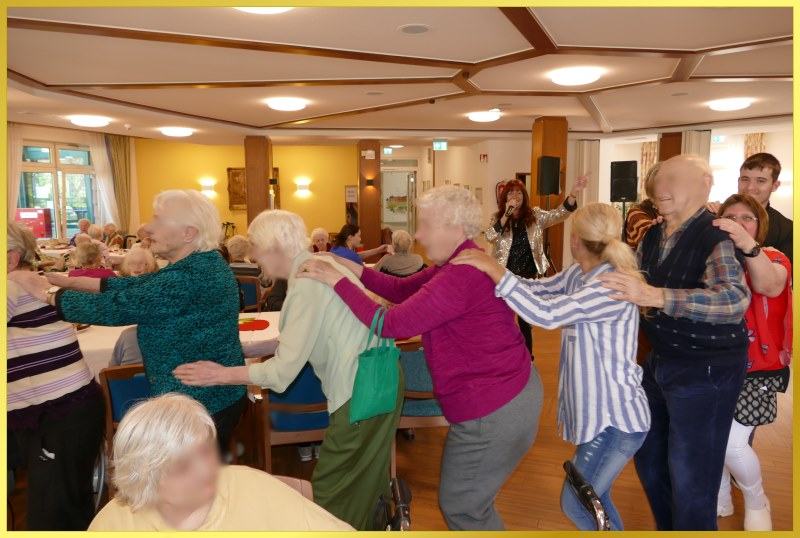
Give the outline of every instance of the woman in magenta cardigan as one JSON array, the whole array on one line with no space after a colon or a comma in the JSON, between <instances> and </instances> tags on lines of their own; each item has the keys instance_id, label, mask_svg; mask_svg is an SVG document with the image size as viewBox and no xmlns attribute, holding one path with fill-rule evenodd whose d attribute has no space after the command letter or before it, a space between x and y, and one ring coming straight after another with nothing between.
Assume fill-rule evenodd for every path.
<instances>
[{"instance_id":1,"label":"woman in magenta cardigan","mask_svg":"<svg viewBox=\"0 0 800 538\"><path fill-rule=\"evenodd\" d=\"M494 500L500 488L532 445L537 431L542 404L542 384L516 324L513 312L495 294L492 280L473 267L452 265L449 261L463 250L478 247L472 239L481 232L482 217L479 203L467 190L453 187L440 187L428 191L417 200L418 224L416 236L433 265L409 277L397 278L336 258L358 277L366 288L396 305L387 311L382 336L393 338L407 338L421 334L435 394L450 425L442 461L438 502L450 530L501 530L505 528L494 507ZM368 326L380 306L330 264L311 259L299 268L298 277L315 279L330 285L364 324Z\"/></svg>"}]
</instances>

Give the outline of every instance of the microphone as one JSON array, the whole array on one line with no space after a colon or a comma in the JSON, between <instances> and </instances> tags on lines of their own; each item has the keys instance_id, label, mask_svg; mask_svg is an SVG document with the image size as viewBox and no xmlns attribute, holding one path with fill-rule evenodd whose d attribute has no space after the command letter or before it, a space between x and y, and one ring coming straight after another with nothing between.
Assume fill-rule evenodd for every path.
<instances>
[{"instance_id":1,"label":"microphone","mask_svg":"<svg viewBox=\"0 0 800 538\"><path fill-rule=\"evenodd\" d=\"M508 207L507 211L506 211L505 215L507 218L511 216L515 209L514 207Z\"/></svg>"}]
</instances>

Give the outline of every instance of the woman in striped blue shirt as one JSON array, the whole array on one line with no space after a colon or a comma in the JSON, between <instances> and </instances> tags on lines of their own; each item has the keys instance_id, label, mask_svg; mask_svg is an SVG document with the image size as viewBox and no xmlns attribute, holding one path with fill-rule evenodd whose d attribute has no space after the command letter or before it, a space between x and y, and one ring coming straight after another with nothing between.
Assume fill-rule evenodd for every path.
<instances>
[{"instance_id":1,"label":"woman in striped blue shirt","mask_svg":"<svg viewBox=\"0 0 800 538\"><path fill-rule=\"evenodd\" d=\"M641 386L642 370L635 361L639 315L636 305L613 299L597 278L600 274L614 270L639 276L633 251L620 240L622 221L617 211L608 204L593 203L577 210L572 218L571 253L577 263L553 277L535 280L525 280L512 274L483 252L472 250L462 252L452 263L472 265L490 276L496 284L495 293L530 324L547 329L563 328L559 380L558 426L564 439L577 445L573 462L597 493L610 520L612 530L623 530L622 521L611 499L610 493L613 482L644 441L650 425L650 413L645 393ZM580 530L596 530L596 522L583 507L566 481L561 496L562 510Z\"/></svg>"}]
</instances>

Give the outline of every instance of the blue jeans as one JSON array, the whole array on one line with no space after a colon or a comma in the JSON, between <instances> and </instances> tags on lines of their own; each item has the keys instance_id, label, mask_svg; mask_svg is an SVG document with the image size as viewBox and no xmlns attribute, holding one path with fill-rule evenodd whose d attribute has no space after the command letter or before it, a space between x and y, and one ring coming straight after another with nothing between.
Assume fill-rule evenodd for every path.
<instances>
[{"instance_id":1,"label":"blue jeans","mask_svg":"<svg viewBox=\"0 0 800 538\"><path fill-rule=\"evenodd\" d=\"M747 363L747 349L735 350L722 360L696 360L666 359L651 352L644 364L642 385L647 396L651 414L651 428L641 448L634 457L635 466L652 509L658 530L717 530L716 506L729 433L736 403L743 385Z\"/></svg>"},{"instance_id":2,"label":"blue jeans","mask_svg":"<svg viewBox=\"0 0 800 538\"><path fill-rule=\"evenodd\" d=\"M611 488L615 480L625 466L644 442L647 432L627 433L612 427L607 427L592 440L577 446L573 460L576 467L591 485L600 499L610 523L612 530L623 530L621 518L611 499ZM565 479L561 494L561 507L563 512L576 526L579 530L597 530L596 521L582 505L570 484Z\"/></svg>"}]
</instances>

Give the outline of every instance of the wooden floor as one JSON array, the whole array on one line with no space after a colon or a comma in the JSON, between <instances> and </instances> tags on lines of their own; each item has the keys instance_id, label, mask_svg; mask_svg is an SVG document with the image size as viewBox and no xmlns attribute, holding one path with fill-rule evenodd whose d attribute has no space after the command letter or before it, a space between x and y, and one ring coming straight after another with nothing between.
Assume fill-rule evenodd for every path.
<instances>
[{"instance_id":1,"label":"wooden floor","mask_svg":"<svg viewBox=\"0 0 800 538\"><path fill-rule=\"evenodd\" d=\"M556 410L559 331L534 330L534 353L545 391L543 410L536 442L499 494L495 504L508 530L574 530L572 524L562 513L558 505L563 476L562 463L573 455L574 447L556 436ZM438 507L438 482L440 463L446 428L417 429L414 441L409 441L399 434L397 440L398 476L406 480L414 494L411 506L413 530L447 530ZM761 459L765 489L771 503L774 530L792 530L792 390L780 395L778 419L774 424L758 428L754 445ZM655 526L648 504L631 462L615 483L612 495L627 530L653 530ZM273 473L310 479L315 462L300 463L295 446L276 447L273 454ZM733 487L735 512L733 516L718 519L720 530L743 530L743 511L741 492ZM17 516L17 529L24 528L24 478L10 500Z\"/></svg>"}]
</instances>

